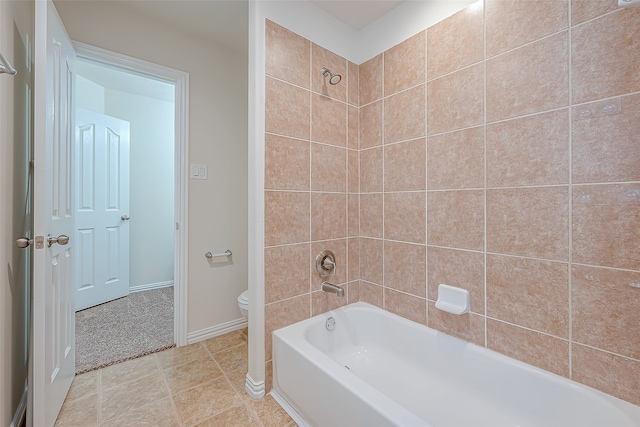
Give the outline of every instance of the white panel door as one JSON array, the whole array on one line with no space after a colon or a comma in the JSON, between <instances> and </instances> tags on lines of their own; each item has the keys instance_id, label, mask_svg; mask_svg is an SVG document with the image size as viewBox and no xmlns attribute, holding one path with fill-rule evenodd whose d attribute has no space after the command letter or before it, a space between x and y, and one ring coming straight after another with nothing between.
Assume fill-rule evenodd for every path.
<instances>
[{"instance_id":1,"label":"white panel door","mask_svg":"<svg viewBox=\"0 0 640 427\"><path fill-rule=\"evenodd\" d=\"M105 115L82 109L76 109L76 152L75 156L76 196L76 288L76 311L80 310L125 296L129 294L129 227L130 126L128 122Z\"/></svg>"},{"instance_id":2,"label":"white panel door","mask_svg":"<svg viewBox=\"0 0 640 427\"><path fill-rule=\"evenodd\" d=\"M29 391L31 396L30 421L33 426L51 427L55 421L75 374L75 318L72 281L75 250L73 243L74 222L73 218L72 147L74 132L74 69L75 55L69 39L51 0L36 0L35 5L36 16L35 25L34 145L34 228L35 242L33 269L33 312ZM68 235L72 239L67 243L63 242Z\"/></svg>"}]
</instances>

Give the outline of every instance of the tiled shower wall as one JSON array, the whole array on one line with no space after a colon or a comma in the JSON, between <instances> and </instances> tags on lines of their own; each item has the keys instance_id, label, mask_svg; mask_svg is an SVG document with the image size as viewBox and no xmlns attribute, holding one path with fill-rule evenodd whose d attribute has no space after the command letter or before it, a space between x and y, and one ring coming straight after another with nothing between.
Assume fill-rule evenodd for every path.
<instances>
[{"instance_id":1,"label":"tiled shower wall","mask_svg":"<svg viewBox=\"0 0 640 427\"><path fill-rule=\"evenodd\" d=\"M307 252L297 265L287 261L270 282L270 267L266 267L267 332L324 310L336 300L316 293L320 282L311 273L311 261L319 250L314 235L314 214L339 216L338 226L346 236L331 236L331 243L347 247L339 265L348 265L349 301L364 300L413 320L610 393L640 405L640 96L640 42L631 36L640 26L640 9L619 9L613 0L488 0L475 4L357 67L272 24L268 26L267 68L266 265L273 265L270 250L292 250L301 243ZM292 96L273 85L287 79L273 71L279 66L291 73L301 59L312 68L306 83L318 78L321 66L349 68L347 85L328 88L332 103L349 102L335 117L346 117L346 122L326 122L321 126L353 134L359 116L359 139L347 137L344 145L314 138L313 123L320 105L322 90L296 82L287 85L307 92L294 107ZM330 172L334 179L347 181L337 213L324 205L323 194L342 195L336 188L314 187L314 155L276 168L270 164L275 149L271 133L286 134L278 125L287 117L286 130L297 127L296 113L309 123L306 134L293 135L313 150L315 145L344 147L345 155L331 158L345 168ZM457 317L434 308L440 283L465 288L471 293L471 313ZM308 279L298 292L269 298L272 289L294 285L285 281L299 265ZM290 175L289 167L312 179L288 178L308 189L269 188L270 174ZM286 224L287 233L299 228L310 241L273 242L275 223ZM285 44L301 41L306 57L288 47L271 48L276 32ZM292 200L274 204L272 199L301 192L299 216ZM337 60L336 65L317 64L313 58L315 50ZM359 192L357 168L354 152L359 153ZM269 334L267 341L267 360L271 359ZM359 73L359 95L354 80ZM328 171L326 156L321 169Z\"/></svg>"},{"instance_id":2,"label":"tiled shower wall","mask_svg":"<svg viewBox=\"0 0 640 427\"><path fill-rule=\"evenodd\" d=\"M267 20L266 34L265 195L265 313L267 390L270 389L271 367L271 331L359 299L357 279L358 223L358 69L357 65ZM315 256L324 250L330 250L336 255L337 273L326 280L346 288L346 298L319 291L323 279L315 271ZM320 71L324 66L343 76L339 85L330 85Z\"/></svg>"}]
</instances>

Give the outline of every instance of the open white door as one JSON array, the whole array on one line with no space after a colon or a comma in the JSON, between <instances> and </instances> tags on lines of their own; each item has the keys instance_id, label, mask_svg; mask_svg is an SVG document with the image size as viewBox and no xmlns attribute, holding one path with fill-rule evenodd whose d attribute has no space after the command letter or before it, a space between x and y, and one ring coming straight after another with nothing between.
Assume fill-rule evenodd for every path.
<instances>
[{"instance_id":1,"label":"open white door","mask_svg":"<svg viewBox=\"0 0 640 427\"><path fill-rule=\"evenodd\" d=\"M34 230L33 295L29 392L32 400L29 415L31 425L39 427L53 426L73 379L75 371L75 320L73 284L73 240L67 240L74 233L72 178L72 147L74 132L74 65L75 55L69 39L51 0L35 0L35 47L34 116Z\"/></svg>"},{"instance_id":2,"label":"open white door","mask_svg":"<svg viewBox=\"0 0 640 427\"><path fill-rule=\"evenodd\" d=\"M76 253L76 311L129 295L129 228L130 127L129 122L105 115L82 109L76 109L76 145L75 164L77 210L75 219L76 223L75 245Z\"/></svg>"}]
</instances>

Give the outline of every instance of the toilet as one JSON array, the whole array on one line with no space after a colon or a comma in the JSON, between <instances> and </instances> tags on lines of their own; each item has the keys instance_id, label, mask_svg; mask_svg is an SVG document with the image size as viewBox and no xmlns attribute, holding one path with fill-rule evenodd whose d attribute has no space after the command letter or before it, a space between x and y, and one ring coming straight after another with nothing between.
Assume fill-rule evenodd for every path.
<instances>
[{"instance_id":1,"label":"toilet","mask_svg":"<svg viewBox=\"0 0 640 427\"><path fill-rule=\"evenodd\" d=\"M238 305L242 314L245 318L248 318L249 300L248 296L249 292L247 289L246 291L242 292L237 299L238 303Z\"/></svg>"}]
</instances>

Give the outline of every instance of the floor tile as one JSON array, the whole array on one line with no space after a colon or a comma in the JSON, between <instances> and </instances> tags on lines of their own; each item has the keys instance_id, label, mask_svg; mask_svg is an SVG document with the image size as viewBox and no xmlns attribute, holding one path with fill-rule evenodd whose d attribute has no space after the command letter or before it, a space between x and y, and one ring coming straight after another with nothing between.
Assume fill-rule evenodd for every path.
<instances>
[{"instance_id":1,"label":"floor tile","mask_svg":"<svg viewBox=\"0 0 640 427\"><path fill-rule=\"evenodd\" d=\"M108 388L103 388L101 395L101 408L102 420L108 420L115 417L127 416L131 413L133 413L139 408L168 397L169 395L164 379L160 373L156 372L151 375Z\"/></svg>"},{"instance_id":2,"label":"floor tile","mask_svg":"<svg viewBox=\"0 0 640 427\"><path fill-rule=\"evenodd\" d=\"M136 408L125 415L116 417L101 423L99 427L181 427L176 413L169 398L164 398L148 405Z\"/></svg>"},{"instance_id":3,"label":"floor tile","mask_svg":"<svg viewBox=\"0 0 640 427\"><path fill-rule=\"evenodd\" d=\"M87 373L75 376L72 383L70 390L64 403L91 396L97 396L98 390L98 369Z\"/></svg>"},{"instance_id":4,"label":"floor tile","mask_svg":"<svg viewBox=\"0 0 640 427\"><path fill-rule=\"evenodd\" d=\"M209 339L203 342L203 343L212 354L224 350L234 347L238 345L247 343L247 334L246 329L237 330L220 336Z\"/></svg>"},{"instance_id":5,"label":"floor tile","mask_svg":"<svg viewBox=\"0 0 640 427\"><path fill-rule=\"evenodd\" d=\"M234 407L223 412L196 425L196 427L258 427L261 425L244 405Z\"/></svg>"},{"instance_id":6,"label":"floor tile","mask_svg":"<svg viewBox=\"0 0 640 427\"><path fill-rule=\"evenodd\" d=\"M98 400L97 395L71 401L64 404L56 422L54 427L90 427L97 426L98 414Z\"/></svg>"},{"instance_id":7,"label":"floor tile","mask_svg":"<svg viewBox=\"0 0 640 427\"><path fill-rule=\"evenodd\" d=\"M101 387L106 388L112 387L123 383L129 381L137 379L159 372L156 356L154 355L150 355L127 361L110 366L100 370L101 379Z\"/></svg>"},{"instance_id":8,"label":"floor tile","mask_svg":"<svg viewBox=\"0 0 640 427\"><path fill-rule=\"evenodd\" d=\"M214 354L214 358L225 372L231 372L242 368L248 366L248 348L247 344L243 344Z\"/></svg>"},{"instance_id":9,"label":"floor tile","mask_svg":"<svg viewBox=\"0 0 640 427\"><path fill-rule=\"evenodd\" d=\"M240 369L230 372L225 372L225 374L232 386L241 397L246 400L252 398L245 392L246 376L248 370L246 365Z\"/></svg>"},{"instance_id":10,"label":"floor tile","mask_svg":"<svg viewBox=\"0 0 640 427\"><path fill-rule=\"evenodd\" d=\"M182 422L188 426L194 425L235 406L242 405L242 400L229 384L224 377L200 385L173 396L174 402Z\"/></svg>"},{"instance_id":11,"label":"floor tile","mask_svg":"<svg viewBox=\"0 0 640 427\"><path fill-rule=\"evenodd\" d=\"M214 361L210 358L195 361L191 363L163 370L166 381L172 396L195 386L222 376L222 373Z\"/></svg>"},{"instance_id":12,"label":"floor tile","mask_svg":"<svg viewBox=\"0 0 640 427\"><path fill-rule=\"evenodd\" d=\"M279 404L269 395L259 400L252 400L249 404L252 409L256 414L264 426L265 427L279 427L292 425L293 420Z\"/></svg>"},{"instance_id":13,"label":"floor tile","mask_svg":"<svg viewBox=\"0 0 640 427\"><path fill-rule=\"evenodd\" d=\"M200 342L183 347L176 347L165 350L156 354L157 359L162 370L165 369L193 362L197 360L205 359L210 357L208 353Z\"/></svg>"}]
</instances>

